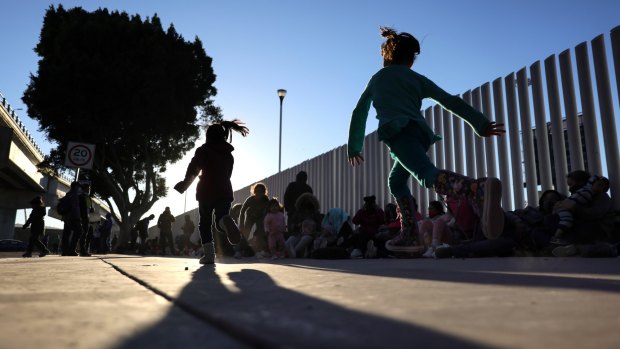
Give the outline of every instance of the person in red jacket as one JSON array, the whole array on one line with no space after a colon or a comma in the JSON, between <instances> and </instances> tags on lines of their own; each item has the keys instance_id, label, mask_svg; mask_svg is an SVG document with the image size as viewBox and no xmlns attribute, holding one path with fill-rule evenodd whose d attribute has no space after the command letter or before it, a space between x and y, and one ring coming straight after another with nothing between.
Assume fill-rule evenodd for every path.
<instances>
[{"instance_id":1,"label":"person in red jacket","mask_svg":"<svg viewBox=\"0 0 620 349\"><path fill-rule=\"evenodd\" d=\"M233 219L229 216L233 195L232 185L230 180L234 163L232 152L234 148L228 141L232 139L231 129L246 137L250 130L239 120L230 121L224 121L212 124L206 130L206 143L197 149L194 156L188 166L184 180L178 183L173 188L180 193L184 193L198 175L200 176L196 191L196 198L199 204L199 229L204 255L200 260L200 264L214 264L215 260L212 225L214 214L216 220L215 229L221 229L225 232L230 243L234 245L240 242L240 232Z\"/></svg>"}]
</instances>

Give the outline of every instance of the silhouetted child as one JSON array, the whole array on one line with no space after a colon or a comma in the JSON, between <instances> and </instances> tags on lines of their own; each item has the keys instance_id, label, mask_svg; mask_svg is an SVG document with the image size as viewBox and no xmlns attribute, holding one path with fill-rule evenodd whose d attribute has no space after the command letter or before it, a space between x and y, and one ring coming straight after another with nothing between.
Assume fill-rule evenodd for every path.
<instances>
[{"instance_id":1,"label":"silhouetted child","mask_svg":"<svg viewBox=\"0 0 620 349\"><path fill-rule=\"evenodd\" d=\"M229 215L231 204L234 198L230 178L232 174L234 159L232 153L234 149L228 140L232 140L231 129L245 137L250 130L239 120L225 121L212 124L206 130L206 143L197 149L186 171L185 179L175 185L174 189L181 193L185 192L197 176L201 174L196 191L196 198L199 204L199 229L204 255L200 260L200 264L214 264L215 260L212 225L214 215L216 222L215 228L224 230L230 243L237 244L240 238L240 232L234 221Z\"/></svg>"},{"instance_id":2,"label":"silhouetted child","mask_svg":"<svg viewBox=\"0 0 620 349\"><path fill-rule=\"evenodd\" d=\"M50 252L41 240L43 236L45 228L44 218L46 214L45 207L41 196L37 196L31 200L30 205L31 203L32 210L29 217L23 226L24 229L31 225L31 229L29 243L25 252L22 256L25 257L31 257L35 246L39 251L39 257L43 257L49 254Z\"/></svg>"},{"instance_id":3,"label":"silhouetted child","mask_svg":"<svg viewBox=\"0 0 620 349\"><path fill-rule=\"evenodd\" d=\"M285 221L285 217L282 211L282 207L276 198L272 198L269 202L268 211L264 219L264 229L267 235L268 245L272 259L285 258L285 246L284 233L286 229Z\"/></svg>"},{"instance_id":4,"label":"silhouetted child","mask_svg":"<svg viewBox=\"0 0 620 349\"><path fill-rule=\"evenodd\" d=\"M465 120L480 137L498 136L505 132L503 125L492 122L457 96L450 95L427 78L411 70L414 60L420 52L419 42L410 34L404 32L398 33L391 28L381 27L381 35L387 39L380 47L384 62L384 67L373 75L353 111L349 130L348 149L349 163L354 166L362 163L364 159L361 154L365 133L365 128L371 102L377 112L379 122L378 137L389 147L391 156L395 162L389 175L388 184L391 193L395 198L400 209L402 229L398 236L386 243L386 248L392 251L418 252L422 248L416 244L417 228L414 216L413 199L407 182L412 175L423 187L434 188L436 192L443 195L464 196L474 202L481 212L482 230L488 238L495 238L500 235L503 229L503 212L501 208L501 182L495 178L473 179L450 171L437 169L426 154L430 146L440 139L427 124L420 110L423 98L430 98L436 101L443 107Z\"/></svg>"}]
</instances>

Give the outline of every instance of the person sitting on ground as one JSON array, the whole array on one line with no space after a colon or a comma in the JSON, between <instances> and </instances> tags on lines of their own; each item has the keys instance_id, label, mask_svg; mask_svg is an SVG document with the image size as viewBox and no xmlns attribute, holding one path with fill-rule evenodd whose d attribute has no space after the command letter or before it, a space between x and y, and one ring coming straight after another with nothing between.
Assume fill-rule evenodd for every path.
<instances>
[{"instance_id":1,"label":"person sitting on ground","mask_svg":"<svg viewBox=\"0 0 620 349\"><path fill-rule=\"evenodd\" d=\"M352 223L359 226L344 247L351 246L353 249L351 253L351 258L360 258L365 255L368 250L372 251L375 247L373 241L372 245L370 242L378 232L380 227L385 223L385 213L376 203L376 199L375 195L363 197L364 203L362 208L358 210L352 220Z\"/></svg>"},{"instance_id":2,"label":"person sitting on ground","mask_svg":"<svg viewBox=\"0 0 620 349\"><path fill-rule=\"evenodd\" d=\"M305 193L313 194L313 190L311 186L307 184L308 175L305 171L301 171L297 173L295 181L288 184L285 191L283 199L284 207L286 211L288 219L289 226L288 227L288 235L293 231L291 224L295 215L296 209L296 202L299 197Z\"/></svg>"},{"instance_id":3,"label":"person sitting on ground","mask_svg":"<svg viewBox=\"0 0 620 349\"><path fill-rule=\"evenodd\" d=\"M310 252L309 250L314 239L317 235L322 222L323 216L320 212L320 205L318 199L311 193L303 193L297 200L295 204L296 208L292 221L288 225L293 230L289 232L289 236L286 241L287 253L289 258L302 258L307 256Z\"/></svg>"},{"instance_id":4,"label":"person sitting on ground","mask_svg":"<svg viewBox=\"0 0 620 349\"><path fill-rule=\"evenodd\" d=\"M351 221L351 217L343 208L332 208L328 210L321 223L321 231L318 237L314 240L313 258L332 258L336 259L345 258L349 258L349 253L345 248L339 245L353 233L353 226Z\"/></svg>"},{"instance_id":5,"label":"person sitting on ground","mask_svg":"<svg viewBox=\"0 0 620 349\"><path fill-rule=\"evenodd\" d=\"M569 197L556 205L554 212L559 216L558 228L550 242L557 245L567 245L568 243L564 238L567 232L572 229L574 222L573 212L574 212L577 206L586 207L591 203L595 195L609 191L609 181L607 178L594 175L589 178L588 182Z\"/></svg>"},{"instance_id":6,"label":"person sitting on ground","mask_svg":"<svg viewBox=\"0 0 620 349\"><path fill-rule=\"evenodd\" d=\"M269 200L269 207L264 219L264 230L267 235L268 241L269 251L273 259L277 259L284 258L286 254L285 251L285 246L284 233L286 229L285 217L283 213L283 208L275 197Z\"/></svg>"},{"instance_id":7,"label":"person sitting on ground","mask_svg":"<svg viewBox=\"0 0 620 349\"><path fill-rule=\"evenodd\" d=\"M434 256L435 249L443 243L447 244L452 243L451 231L448 224L453 218L452 216L444 211L444 207L442 203L438 201L430 201L428 208L428 217L418 222L419 241L423 241L427 249L422 256L426 258L430 258Z\"/></svg>"},{"instance_id":8,"label":"person sitting on ground","mask_svg":"<svg viewBox=\"0 0 620 349\"><path fill-rule=\"evenodd\" d=\"M269 201L267 186L263 183L257 183L251 186L251 194L244 202L240 212L239 225L242 235L241 241L236 248L235 258L242 258L246 249L248 244L251 246L257 258L266 258L270 256L267 250L267 238L264 231L264 225L263 221L268 209Z\"/></svg>"}]
</instances>

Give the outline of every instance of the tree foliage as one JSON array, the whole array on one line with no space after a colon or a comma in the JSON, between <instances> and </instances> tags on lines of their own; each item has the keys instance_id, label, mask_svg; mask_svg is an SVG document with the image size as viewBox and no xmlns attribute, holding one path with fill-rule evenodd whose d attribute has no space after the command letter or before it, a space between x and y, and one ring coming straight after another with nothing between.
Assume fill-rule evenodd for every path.
<instances>
[{"instance_id":1,"label":"tree foliage","mask_svg":"<svg viewBox=\"0 0 620 349\"><path fill-rule=\"evenodd\" d=\"M61 5L50 7L45 14L39 42L34 51L40 56L37 74L30 77L30 82L22 98L28 109L29 115L38 121L40 128L56 146L46 158L45 164L55 169L61 168L68 140L96 144L94 168L89 172L93 191L111 204L111 199L119 210L113 213L121 224L121 238L158 199L166 194L166 183L163 175L167 164L177 161L192 148L200 132L200 126L210 119L220 119L220 109L213 104L215 75L212 68L212 59L207 55L199 38L190 43L177 33L173 25L164 31L157 15L142 20L140 16L104 9L88 12L78 7L66 10Z\"/></svg>"}]
</instances>

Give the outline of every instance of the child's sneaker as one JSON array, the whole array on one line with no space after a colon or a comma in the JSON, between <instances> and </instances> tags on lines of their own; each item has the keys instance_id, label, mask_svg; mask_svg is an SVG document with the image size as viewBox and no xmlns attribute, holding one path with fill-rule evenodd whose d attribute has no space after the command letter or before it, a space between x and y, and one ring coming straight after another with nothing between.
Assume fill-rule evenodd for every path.
<instances>
[{"instance_id":1,"label":"child's sneaker","mask_svg":"<svg viewBox=\"0 0 620 349\"><path fill-rule=\"evenodd\" d=\"M350 257L352 259L361 259L363 258L363 254L361 250L359 249L355 249L351 252Z\"/></svg>"},{"instance_id":2,"label":"child's sneaker","mask_svg":"<svg viewBox=\"0 0 620 349\"><path fill-rule=\"evenodd\" d=\"M221 217L219 222L219 226L224 229L227 236L227 238L231 245L235 245L239 244L241 237L241 233L239 229L232 218L228 215Z\"/></svg>"},{"instance_id":3,"label":"child's sneaker","mask_svg":"<svg viewBox=\"0 0 620 349\"><path fill-rule=\"evenodd\" d=\"M377 249L374 244L374 242L373 240L369 240L367 244L366 249L365 258L376 258L377 254Z\"/></svg>"},{"instance_id":4,"label":"child's sneaker","mask_svg":"<svg viewBox=\"0 0 620 349\"><path fill-rule=\"evenodd\" d=\"M500 179L490 177L486 179L484 186L484 195L481 221L483 233L487 239L496 239L502 234L504 227L504 213L501 207L502 188Z\"/></svg>"},{"instance_id":5,"label":"child's sneaker","mask_svg":"<svg viewBox=\"0 0 620 349\"><path fill-rule=\"evenodd\" d=\"M431 246L430 245L424 254L422 254L422 257L427 258L433 258L434 256L434 251L435 249Z\"/></svg>"},{"instance_id":6,"label":"child's sneaker","mask_svg":"<svg viewBox=\"0 0 620 349\"><path fill-rule=\"evenodd\" d=\"M574 256L578 254L578 251L575 245L571 244L571 245L560 246L556 247L552 250L552 254L556 257L567 257Z\"/></svg>"}]
</instances>

